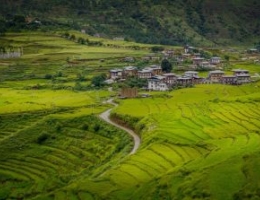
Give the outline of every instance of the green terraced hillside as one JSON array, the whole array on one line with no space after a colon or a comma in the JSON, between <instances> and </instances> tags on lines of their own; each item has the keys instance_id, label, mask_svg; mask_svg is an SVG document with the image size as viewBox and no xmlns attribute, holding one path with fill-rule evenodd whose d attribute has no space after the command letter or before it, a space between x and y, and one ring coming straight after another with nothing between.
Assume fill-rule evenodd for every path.
<instances>
[{"instance_id":1,"label":"green terraced hillside","mask_svg":"<svg viewBox=\"0 0 260 200\"><path fill-rule=\"evenodd\" d=\"M120 61L121 57L132 56L139 59L150 52L151 46L141 44L99 39L88 36L84 36L91 41L101 41L104 45L87 46L79 44L62 36L63 32L48 33L38 32L23 32L21 33L10 33L0 39L1 43L17 47L23 46L25 54L20 58L0 60L0 199L37 199L41 200L88 199L199 199L260 199L259 184L260 173L259 169L260 139L260 82L236 86L212 84L202 85L165 92L148 92L151 96L147 98L123 99L114 99L119 105L113 109L113 117L134 129L141 136L141 145L135 154L129 155L133 146L132 138L126 133L100 120L98 115L113 106L109 104L104 104L105 100L116 97L118 85L114 85L114 91L108 90L107 86L100 88L91 85L91 78L116 67L123 67L129 64ZM242 62L230 64L230 68L247 68L251 74L260 73L259 63ZM83 35L76 32L70 32L78 37ZM139 67L144 64L136 62ZM231 61L235 60L232 56Z\"/></svg>"}]
</instances>

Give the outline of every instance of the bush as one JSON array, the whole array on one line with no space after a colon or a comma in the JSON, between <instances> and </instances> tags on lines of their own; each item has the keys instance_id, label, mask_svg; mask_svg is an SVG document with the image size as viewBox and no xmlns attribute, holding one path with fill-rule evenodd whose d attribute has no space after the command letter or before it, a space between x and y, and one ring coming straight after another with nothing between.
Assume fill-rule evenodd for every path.
<instances>
[{"instance_id":1,"label":"bush","mask_svg":"<svg viewBox=\"0 0 260 200\"><path fill-rule=\"evenodd\" d=\"M93 128L94 132L98 132L100 129L100 125L96 124L95 124Z\"/></svg>"},{"instance_id":2,"label":"bush","mask_svg":"<svg viewBox=\"0 0 260 200\"><path fill-rule=\"evenodd\" d=\"M38 137L36 142L38 143L36 144L41 144L45 142L49 137L49 135L45 133L42 134Z\"/></svg>"},{"instance_id":3,"label":"bush","mask_svg":"<svg viewBox=\"0 0 260 200\"><path fill-rule=\"evenodd\" d=\"M154 46L150 49L154 52L159 52L164 50L164 47L158 46Z\"/></svg>"},{"instance_id":4,"label":"bush","mask_svg":"<svg viewBox=\"0 0 260 200\"><path fill-rule=\"evenodd\" d=\"M81 127L81 129L87 131L89 128L88 124L83 124Z\"/></svg>"},{"instance_id":5,"label":"bush","mask_svg":"<svg viewBox=\"0 0 260 200\"><path fill-rule=\"evenodd\" d=\"M62 129L62 125L58 123L57 125L56 123L56 127L55 127L57 132L60 132Z\"/></svg>"},{"instance_id":6,"label":"bush","mask_svg":"<svg viewBox=\"0 0 260 200\"><path fill-rule=\"evenodd\" d=\"M104 82L106 79L106 74L101 74L97 76L94 76L91 81L91 82L94 86L99 87L104 86Z\"/></svg>"},{"instance_id":7,"label":"bush","mask_svg":"<svg viewBox=\"0 0 260 200\"><path fill-rule=\"evenodd\" d=\"M46 74L45 77L45 79L52 79L52 75L50 74Z\"/></svg>"}]
</instances>

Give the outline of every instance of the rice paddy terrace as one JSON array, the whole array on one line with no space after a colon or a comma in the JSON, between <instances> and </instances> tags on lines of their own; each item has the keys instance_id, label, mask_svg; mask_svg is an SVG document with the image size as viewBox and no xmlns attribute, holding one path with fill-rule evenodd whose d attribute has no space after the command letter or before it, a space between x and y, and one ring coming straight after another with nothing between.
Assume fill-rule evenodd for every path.
<instances>
[{"instance_id":1,"label":"rice paddy terrace","mask_svg":"<svg viewBox=\"0 0 260 200\"><path fill-rule=\"evenodd\" d=\"M0 60L0 185L0 199L83 199L226 199L260 199L259 191L260 165L259 157L260 151L260 82L239 86L215 85L198 85L193 88L187 88L164 93L152 92L149 98L117 100L119 105L111 112L134 128L141 136L141 145L135 154L129 155L133 146L132 138L123 131L98 119L99 114L112 107L108 104L102 104L104 100L115 94L106 90L77 90L75 86L78 82L78 73L86 78L80 85L89 85L90 77L108 68L113 68L120 64L112 58L114 54L118 58L131 54L140 56L146 53L146 50L134 50L125 46L129 44L120 44L121 48L83 46L56 36L43 34L38 35L21 33L16 35L9 35L0 41L27 45L27 54L18 59ZM260 73L259 66L253 65L253 73ZM71 66L66 60L77 60L78 64ZM53 75L51 79L46 78L46 74ZM251 66L247 65L249 71Z\"/></svg>"},{"instance_id":2,"label":"rice paddy terrace","mask_svg":"<svg viewBox=\"0 0 260 200\"><path fill-rule=\"evenodd\" d=\"M112 167L108 163L117 162L130 152L133 144L131 138L122 131L111 126L100 120L96 115L112 107L101 102L114 94L106 90L81 90L85 86L90 85L90 79L95 73L97 68L99 73L106 70L103 66L114 67L118 64L118 59L130 55L141 55L147 51L133 50L121 44L120 48L104 46L100 47L80 45L75 42L63 38L58 34L35 33L27 32L28 33L10 34L0 38L2 45L23 46L24 54L21 58L11 59L4 59L0 61L0 147L0 178L1 182L0 199L29 199L50 193L66 186L70 182L88 174L87 177L100 173L107 168ZM83 192L78 196L85 199L90 194ZM65 199L61 190L56 198ZM65 198L72 199L72 194ZM84 79L79 81L79 76ZM80 88L74 87L80 84Z\"/></svg>"},{"instance_id":3,"label":"rice paddy terrace","mask_svg":"<svg viewBox=\"0 0 260 200\"><path fill-rule=\"evenodd\" d=\"M135 179L136 183L147 179L146 183L136 186L132 195L131 199L186 199L244 199L254 197L259 199L258 187L253 177L259 177L260 173L257 169L259 160L255 158L259 153L259 137L260 123L259 102L260 92L259 83L249 85L234 87L218 85L202 85L187 89L164 94L154 94L152 98L142 99L124 100L115 112L123 119L127 115L134 117L143 117L137 126L145 127L142 131L142 146L138 153L121 165L118 169L130 171L129 179ZM112 172L113 175L119 172ZM136 109L131 109L134 105Z\"/></svg>"}]
</instances>

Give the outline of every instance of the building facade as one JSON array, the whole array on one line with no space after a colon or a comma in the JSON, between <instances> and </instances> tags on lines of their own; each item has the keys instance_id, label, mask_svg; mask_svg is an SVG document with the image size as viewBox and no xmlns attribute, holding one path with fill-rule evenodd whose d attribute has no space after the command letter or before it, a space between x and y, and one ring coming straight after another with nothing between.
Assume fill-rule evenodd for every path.
<instances>
[{"instance_id":1,"label":"building facade","mask_svg":"<svg viewBox=\"0 0 260 200\"><path fill-rule=\"evenodd\" d=\"M220 70L216 70L214 71L210 71L208 75L208 79L213 83L220 83L220 81L222 77L224 74L224 72Z\"/></svg>"},{"instance_id":2,"label":"building facade","mask_svg":"<svg viewBox=\"0 0 260 200\"><path fill-rule=\"evenodd\" d=\"M148 90L161 91L165 91L169 90L169 88L167 84L164 76L156 75L158 76L154 76L148 79Z\"/></svg>"}]
</instances>

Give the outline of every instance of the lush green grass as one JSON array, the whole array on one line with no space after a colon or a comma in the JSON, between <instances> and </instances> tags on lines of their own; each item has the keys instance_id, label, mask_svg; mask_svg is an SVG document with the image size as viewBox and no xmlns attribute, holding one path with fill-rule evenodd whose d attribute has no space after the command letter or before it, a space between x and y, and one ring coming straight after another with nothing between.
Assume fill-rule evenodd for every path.
<instances>
[{"instance_id":1,"label":"lush green grass","mask_svg":"<svg viewBox=\"0 0 260 200\"><path fill-rule=\"evenodd\" d=\"M179 90L169 93L163 97L157 97L157 94L150 98L146 99L140 99L122 100L115 112L123 116L126 114L133 116L144 117L139 123L145 123L145 128L142 133L142 146L140 151L131 158L131 162L135 163L135 166L144 170L142 172L132 169L131 171L133 175L138 174L138 178L143 174L151 173L150 181L143 185L131 196L136 199L144 198L143 193L147 192L146 198L156 198L156 194L172 199L196 198L221 199L232 199L237 192L246 185L254 184L244 176L242 168L243 164L242 160L243 156L255 152L259 152L259 133L260 125L258 107L260 106L259 101L259 83L242 86L204 85L200 85L195 88ZM139 105L138 109L131 109L134 105ZM128 160L119 169L124 168L124 165L128 166ZM154 175L161 178L153 179ZM144 164L149 163L149 168ZM115 192L113 195L121 195Z\"/></svg>"},{"instance_id":2,"label":"lush green grass","mask_svg":"<svg viewBox=\"0 0 260 200\"><path fill-rule=\"evenodd\" d=\"M122 100L119 107L114 111L118 114L123 116L127 114L133 117L144 117L137 125L144 124L145 126L141 133L142 137L141 149L134 155L119 159L117 158L96 169L93 176L85 174L80 180L76 180L62 189L63 193L76 196L75 198L80 199L80 194L84 193L89 198L130 199L158 199L162 198L175 199L218 199L249 198L248 194L257 196L257 187L254 181L249 180L251 176L259 176L258 163L256 156L260 152L259 141L260 115L257 109L259 105L258 99L251 96L259 96L258 84L238 86L202 85L195 88L174 91L165 95L154 94L153 98ZM60 199L61 190L56 190L45 197ZM129 109L138 104L138 109ZM245 98L249 101L241 101Z\"/></svg>"},{"instance_id":3,"label":"lush green grass","mask_svg":"<svg viewBox=\"0 0 260 200\"><path fill-rule=\"evenodd\" d=\"M53 34L38 32L26 32L24 33L10 33L5 36L0 38L0 42L6 46L11 45L15 47L23 47L24 55L19 59L0 60L0 66L1 72L0 80L5 80L10 79L14 80L21 79L44 78L46 74L54 75L61 71L62 71L62 76L65 77L65 81L75 81L77 74L81 74L86 77L90 75L92 76L95 71L107 73L108 69L116 67L122 67L129 64L120 61L120 59L129 56L141 58L140 57L150 52L146 48L147 45L137 45L143 47L139 50L131 48L132 43L129 48L121 43L117 44L115 41L109 40L102 46L93 46L81 45L73 41L61 37L61 33L51 33ZM81 34L80 36L94 40L86 35Z\"/></svg>"},{"instance_id":4,"label":"lush green grass","mask_svg":"<svg viewBox=\"0 0 260 200\"><path fill-rule=\"evenodd\" d=\"M105 44L119 45L119 47L92 47L80 45L54 34L34 33L9 34L2 41L24 46L25 54L21 59L1 60L0 65L1 74L0 91L0 178L1 185L0 199L143 199L249 199L253 196L257 198L258 193L260 138L260 115L259 111L260 99L259 82L240 86L218 85L204 85L167 92L149 92L152 97L118 100L119 106L113 111L117 116L128 120L129 124L139 132L143 142L135 155L128 155L132 146L131 138L125 133L99 120L96 115L111 107L102 103L106 99L116 94L107 90L95 90L89 86L91 77L116 66L122 67L126 63L119 63L118 58L126 56L141 56L146 53L146 44L139 50L135 50L130 47L132 43L103 40ZM232 66L249 69L253 73L259 72L256 65ZM79 73L86 78L82 81L76 80ZM79 91L76 87L76 83L86 87ZM51 79L45 78L46 74L52 75ZM73 67L68 61L77 62ZM83 35L75 33L77 37Z\"/></svg>"},{"instance_id":5,"label":"lush green grass","mask_svg":"<svg viewBox=\"0 0 260 200\"><path fill-rule=\"evenodd\" d=\"M246 63L242 63L244 64L238 64L234 66L237 68L249 70L251 74L260 73L260 64Z\"/></svg>"},{"instance_id":6,"label":"lush green grass","mask_svg":"<svg viewBox=\"0 0 260 200\"><path fill-rule=\"evenodd\" d=\"M0 91L1 98L0 103L0 113L6 113L23 112L37 110L46 110L55 108L64 107L77 108L86 106L89 107L88 110L94 110L95 108L94 104L101 103L102 99L108 97L110 93L107 91L98 91L80 92L76 92L65 90L59 90L55 91L51 90L18 90L7 88L1 88Z\"/></svg>"}]
</instances>

